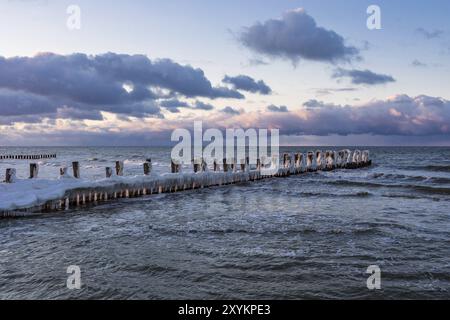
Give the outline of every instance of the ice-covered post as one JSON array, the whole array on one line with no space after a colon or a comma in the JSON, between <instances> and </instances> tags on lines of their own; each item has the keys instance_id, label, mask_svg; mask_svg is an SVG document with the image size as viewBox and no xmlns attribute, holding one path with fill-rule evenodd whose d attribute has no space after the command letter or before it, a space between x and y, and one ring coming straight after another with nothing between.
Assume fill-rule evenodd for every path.
<instances>
[{"instance_id":1,"label":"ice-covered post","mask_svg":"<svg viewBox=\"0 0 450 320\"><path fill-rule=\"evenodd\" d=\"M204 172L208 171L208 167L207 163L203 157L201 160L201 164L202 172Z\"/></svg>"},{"instance_id":2,"label":"ice-covered post","mask_svg":"<svg viewBox=\"0 0 450 320\"><path fill-rule=\"evenodd\" d=\"M330 169L334 169L335 167L335 153L336 152L332 151L330 153Z\"/></svg>"},{"instance_id":3,"label":"ice-covered post","mask_svg":"<svg viewBox=\"0 0 450 320\"><path fill-rule=\"evenodd\" d=\"M284 168L290 168L290 164L291 160L290 159L290 155L286 153L284 155Z\"/></svg>"},{"instance_id":4,"label":"ice-covered post","mask_svg":"<svg viewBox=\"0 0 450 320\"><path fill-rule=\"evenodd\" d=\"M112 169L111 167L107 167L105 168L106 178L111 178L113 173Z\"/></svg>"},{"instance_id":5,"label":"ice-covered post","mask_svg":"<svg viewBox=\"0 0 450 320\"><path fill-rule=\"evenodd\" d=\"M74 178L75 178L79 179L80 177L80 171L79 162L73 162L72 164L73 170L73 174Z\"/></svg>"},{"instance_id":6,"label":"ice-covered post","mask_svg":"<svg viewBox=\"0 0 450 320\"><path fill-rule=\"evenodd\" d=\"M261 171L261 161L259 157L257 160L256 166L256 170L258 171Z\"/></svg>"},{"instance_id":7,"label":"ice-covered post","mask_svg":"<svg viewBox=\"0 0 450 320\"><path fill-rule=\"evenodd\" d=\"M358 150L357 162L358 166L360 166L362 161L362 155L361 151Z\"/></svg>"},{"instance_id":8,"label":"ice-covered post","mask_svg":"<svg viewBox=\"0 0 450 320\"><path fill-rule=\"evenodd\" d=\"M244 172L246 171L246 161L245 159L241 159L241 165L240 163L241 171Z\"/></svg>"},{"instance_id":9,"label":"ice-covered post","mask_svg":"<svg viewBox=\"0 0 450 320\"><path fill-rule=\"evenodd\" d=\"M236 158L235 160L233 157L232 161L231 168L233 172L236 172L237 168Z\"/></svg>"},{"instance_id":10,"label":"ice-covered post","mask_svg":"<svg viewBox=\"0 0 450 320\"><path fill-rule=\"evenodd\" d=\"M16 169L12 168L8 168L7 170L6 168L5 182L8 183L13 183L15 181L16 175Z\"/></svg>"},{"instance_id":11,"label":"ice-covered post","mask_svg":"<svg viewBox=\"0 0 450 320\"><path fill-rule=\"evenodd\" d=\"M62 177L67 176L68 172L68 168L66 167L61 167L60 170L60 176Z\"/></svg>"},{"instance_id":12,"label":"ice-covered post","mask_svg":"<svg viewBox=\"0 0 450 320\"><path fill-rule=\"evenodd\" d=\"M198 159L194 159L192 160L193 164L193 169L195 174L196 173L200 172L201 168L201 163L199 163Z\"/></svg>"},{"instance_id":13,"label":"ice-covered post","mask_svg":"<svg viewBox=\"0 0 450 320\"><path fill-rule=\"evenodd\" d=\"M308 171L312 170L314 154L313 152L308 152L307 155L307 162L306 166Z\"/></svg>"},{"instance_id":14,"label":"ice-covered post","mask_svg":"<svg viewBox=\"0 0 450 320\"><path fill-rule=\"evenodd\" d=\"M171 172L174 173L180 173L180 164L177 160L173 160L172 158L171 163Z\"/></svg>"},{"instance_id":15,"label":"ice-covered post","mask_svg":"<svg viewBox=\"0 0 450 320\"><path fill-rule=\"evenodd\" d=\"M220 169L217 159L215 159L213 164L214 166L214 171L216 172L220 171Z\"/></svg>"},{"instance_id":16,"label":"ice-covered post","mask_svg":"<svg viewBox=\"0 0 450 320\"><path fill-rule=\"evenodd\" d=\"M321 150L317 150L316 153L316 161L317 169L322 169L323 165L322 166L322 161L323 159L322 158L323 154L322 156L322 152Z\"/></svg>"},{"instance_id":17,"label":"ice-covered post","mask_svg":"<svg viewBox=\"0 0 450 320\"><path fill-rule=\"evenodd\" d=\"M223 168L224 172L228 172L229 168L227 163L227 159L223 159Z\"/></svg>"},{"instance_id":18,"label":"ice-covered post","mask_svg":"<svg viewBox=\"0 0 450 320\"><path fill-rule=\"evenodd\" d=\"M31 163L30 166L30 179L34 179L38 177L38 174L39 168L38 164L34 163Z\"/></svg>"},{"instance_id":19,"label":"ice-covered post","mask_svg":"<svg viewBox=\"0 0 450 320\"><path fill-rule=\"evenodd\" d=\"M123 173L124 165L122 161L116 161L115 167L116 171L116 175L119 176L123 176Z\"/></svg>"},{"instance_id":20,"label":"ice-covered post","mask_svg":"<svg viewBox=\"0 0 450 320\"><path fill-rule=\"evenodd\" d=\"M152 168L152 163L148 161L146 161L143 165L144 175L148 176L149 175L151 174Z\"/></svg>"},{"instance_id":21,"label":"ice-covered post","mask_svg":"<svg viewBox=\"0 0 450 320\"><path fill-rule=\"evenodd\" d=\"M359 166L360 160L360 152L359 150L355 150L353 153L352 164L352 168L357 168Z\"/></svg>"},{"instance_id":22,"label":"ice-covered post","mask_svg":"<svg viewBox=\"0 0 450 320\"><path fill-rule=\"evenodd\" d=\"M295 163L295 167L297 170L297 171L301 168L301 164L302 158L301 153L296 153L294 157L295 159L294 158Z\"/></svg>"},{"instance_id":23,"label":"ice-covered post","mask_svg":"<svg viewBox=\"0 0 450 320\"><path fill-rule=\"evenodd\" d=\"M369 163L369 152L368 150L364 150L362 153L362 161L364 165L368 165Z\"/></svg>"}]
</instances>

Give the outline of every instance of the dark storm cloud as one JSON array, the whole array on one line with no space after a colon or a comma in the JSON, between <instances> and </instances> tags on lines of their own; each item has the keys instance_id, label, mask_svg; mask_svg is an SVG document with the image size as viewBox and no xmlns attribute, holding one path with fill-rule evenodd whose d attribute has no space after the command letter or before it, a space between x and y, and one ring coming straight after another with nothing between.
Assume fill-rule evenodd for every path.
<instances>
[{"instance_id":1,"label":"dark storm cloud","mask_svg":"<svg viewBox=\"0 0 450 320\"><path fill-rule=\"evenodd\" d=\"M189 108L190 106L187 102L181 101L180 101L177 99L173 99L169 100L164 100L160 102L160 106L172 113L178 113L180 112L179 108Z\"/></svg>"},{"instance_id":2,"label":"dark storm cloud","mask_svg":"<svg viewBox=\"0 0 450 320\"><path fill-rule=\"evenodd\" d=\"M243 95L237 91L224 87L213 87L201 69L196 69L190 66L184 66L167 59L153 61L143 55L129 55L110 53L92 56L81 54L61 55L49 53L28 57L16 57L8 58L0 57L0 116L38 115L54 117L58 115L57 109L61 117L72 117L76 119L100 119L99 111L105 111L122 115L137 117L150 116L160 116L160 109L154 100L177 94L186 97L227 98L243 99ZM161 93L165 90L170 93Z\"/></svg>"},{"instance_id":3,"label":"dark storm cloud","mask_svg":"<svg viewBox=\"0 0 450 320\"><path fill-rule=\"evenodd\" d=\"M65 119L86 120L102 120L104 119L100 111L96 110L83 110L75 108L64 106L62 107L57 109L57 111L56 118Z\"/></svg>"},{"instance_id":4,"label":"dark storm cloud","mask_svg":"<svg viewBox=\"0 0 450 320\"><path fill-rule=\"evenodd\" d=\"M307 108L298 113L278 114L271 114L258 119L259 123L262 127L279 127L282 134L310 135L324 136L334 134L343 135L360 134L417 136L436 135L445 135L450 136L450 101L441 98L426 96L410 97L406 95L399 95L385 100L379 100L356 106L331 104L315 100L310 100L303 105Z\"/></svg>"},{"instance_id":5,"label":"dark storm cloud","mask_svg":"<svg viewBox=\"0 0 450 320\"><path fill-rule=\"evenodd\" d=\"M222 112L230 115L240 115L241 113L240 111L232 107L228 106L224 108L220 111Z\"/></svg>"},{"instance_id":6,"label":"dark storm cloud","mask_svg":"<svg viewBox=\"0 0 450 320\"><path fill-rule=\"evenodd\" d=\"M210 111L214 109L214 106L210 104L204 103L200 101L196 101L194 107L194 109L202 110L206 111Z\"/></svg>"},{"instance_id":7,"label":"dark storm cloud","mask_svg":"<svg viewBox=\"0 0 450 320\"><path fill-rule=\"evenodd\" d=\"M304 107L312 109L315 108L319 108L324 106L324 104L322 102L315 99L311 99L307 101L303 104Z\"/></svg>"},{"instance_id":8,"label":"dark storm cloud","mask_svg":"<svg viewBox=\"0 0 450 320\"><path fill-rule=\"evenodd\" d=\"M376 136L389 142L394 136L396 145L420 140L424 144L431 143L450 144L450 101L438 97L422 96L412 97L405 95L398 95L387 99L372 101L368 103L357 105L340 105L314 100L307 101L308 107L289 112L271 112L243 113L231 107L227 107L221 111L231 116L224 123L224 116L212 117L205 126L225 129L230 127L251 128L279 128L282 135L305 136L314 136L324 142L341 141L339 137L362 137L362 143L366 143ZM39 134L35 134L32 123L23 130L16 131L14 135L8 135L7 131L1 132L4 145L43 143L50 145L109 145L163 145L170 141L171 127L186 128L192 128L192 119L164 120L165 126L140 127L123 129L117 128L99 128L93 132L77 126L62 130L52 130L52 122L37 125ZM4 119L0 117L0 123Z\"/></svg>"},{"instance_id":9,"label":"dark storm cloud","mask_svg":"<svg viewBox=\"0 0 450 320\"><path fill-rule=\"evenodd\" d=\"M0 90L0 124L12 124L17 122L32 123L38 123L45 119L97 120L104 120L101 111L110 112L123 117L156 117L161 118L160 108L151 100L139 102L132 102L128 104L110 105L105 106L76 103L56 97L55 98L36 95L24 92L20 92L7 90Z\"/></svg>"},{"instance_id":10,"label":"dark storm cloud","mask_svg":"<svg viewBox=\"0 0 450 320\"><path fill-rule=\"evenodd\" d=\"M369 70L358 70L354 69L350 70L340 68L334 71L333 78L350 78L352 83L355 84L375 85L384 84L397 81L391 76L383 74L378 74L373 72Z\"/></svg>"},{"instance_id":11,"label":"dark storm cloud","mask_svg":"<svg viewBox=\"0 0 450 320\"><path fill-rule=\"evenodd\" d=\"M267 111L272 112L282 112L280 113L288 112L288 108L285 106L280 106L270 105L267 107Z\"/></svg>"},{"instance_id":12,"label":"dark storm cloud","mask_svg":"<svg viewBox=\"0 0 450 320\"><path fill-rule=\"evenodd\" d=\"M170 112L174 113L178 113L180 112L179 108L184 108L197 110L210 111L214 109L214 106L210 104L204 103L200 101L196 101L192 104L190 104L184 101L181 101L177 99L172 99L168 100L164 100L159 103L161 107L166 109Z\"/></svg>"},{"instance_id":13,"label":"dark storm cloud","mask_svg":"<svg viewBox=\"0 0 450 320\"><path fill-rule=\"evenodd\" d=\"M41 114L52 113L56 111L57 107L46 98L41 96L27 93L23 92L19 92L8 90L0 89L0 116L3 117L13 116L30 115L36 115Z\"/></svg>"},{"instance_id":14,"label":"dark storm cloud","mask_svg":"<svg viewBox=\"0 0 450 320\"><path fill-rule=\"evenodd\" d=\"M262 80L257 81L249 76L243 75L239 75L234 77L226 76L224 77L223 82L232 85L236 90L240 90L247 91L253 93L259 93L265 95L271 94L272 91L270 87Z\"/></svg>"},{"instance_id":15,"label":"dark storm cloud","mask_svg":"<svg viewBox=\"0 0 450 320\"><path fill-rule=\"evenodd\" d=\"M297 9L286 12L281 19L271 19L264 22L259 22L251 26L244 29L239 36L239 40L243 45L259 54L266 55L272 57L288 59L295 63L302 59L330 62L334 63L338 61L347 61L358 57L359 51L356 47L346 45L343 37L335 32L321 27L317 26L316 21L302 9Z\"/></svg>"}]
</instances>

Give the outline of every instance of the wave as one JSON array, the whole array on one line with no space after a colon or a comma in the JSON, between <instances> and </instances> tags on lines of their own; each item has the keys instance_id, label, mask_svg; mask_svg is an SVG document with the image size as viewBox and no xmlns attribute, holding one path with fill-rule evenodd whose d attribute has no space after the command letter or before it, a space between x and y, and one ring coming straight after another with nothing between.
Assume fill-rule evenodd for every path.
<instances>
[{"instance_id":1,"label":"wave","mask_svg":"<svg viewBox=\"0 0 450 320\"><path fill-rule=\"evenodd\" d=\"M400 174L375 173L368 176L368 177L372 179L381 179L398 180L400 179L406 181L424 181L436 184L450 184L450 178L442 177L419 176L415 176Z\"/></svg>"},{"instance_id":2,"label":"wave","mask_svg":"<svg viewBox=\"0 0 450 320\"><path fill-rule=\"evenodd\" d=\"M446 200L444 199L439 197L439 195L434 195L436 196L431 195L417 194L416 195L409 193L402 193L404 194L398 193L388 193L380 195L385 198L394 198L410 200L415 200L420 199L438 202L441 201Z\"/></svg>"},{"instance_id":3,"label":"wave","mask_svg":"<svg viewBox=\"0 0 450 320\"><path fill-rule=\"evenodd\" d=\"M338 186L351 186L370 187L388 187L392 185L378 183L370 182L359 181L347 180L333 180L325 182L325 183Z\"/></svg>"},{"instance_id":4,"label":"wave","mask_svg":"<svg viewBox=\"0 0 450 320\"><path fill-rule=\"evenodd\" d=\"M307 227L301 228L286 229L282 228L278 229L268 228L251 228L241 227L235 228L231 227L227 228L190 228L156 227L151 227L152 230L165 235L183 235L187 234L194 235L200 234L203 235L207 234L218 235L228 235L232 234L245 236L252 235L278 236L295 235L302 235L327 234L331 235L350 234L358 235L378 233L380 230L377 229L378 225L374 227L370 226L360 226L348 228L326 227L322 228L318 227Z\"/></svg>"},{"instance_id":5,"label":"wave","mask_svg":"<svg viewBox=\"0 0 450 320\"><path fill-rule=\"evenodd\" d=\"M407 186L409 187L416 190L417 191L433 194L448 195L450 195L450 188L440 187L435 187L419 185L416 185L412 186Z\"/></svg>"},{"instance_id":6,"label":"wave","mask_svg":"<svg viewBox=\"0 0 450 320\"><path fill-rule=\"evenodd\" d=\"M425 181L429 179L430 179L430 177L424 176L417 176L401 174L385 173L375 173L373 174L368 176L369 178L374 179L378 179L380 178L394 180L398 180L400 179L406 181Z\"/></svg>"},{"instance_id":7,"label":"wave","mask_svg":"<svg viewBox=\"0 0 450 320\"><path fill-rule=\"evenodd\" d=\"M346 180L334 180L326 183L339 186L351 186L362 187L385 188L397 188L412 189L416 191L421 192L432 194L450 195L450 187L439 187L422 185L400 184L388 184L369 182L358 181Z\"/></svg>"},{"instance_id":8,"label":"wave","mask_svg":"<svg viewBox=\"0 0 450 320\"><path fill-rule=\"evenodd\" d=\"M416 170L420 170L436 172L450 172L450 165L425 165L423 166L411 166L405 167L402 169Z\"/></svg>"},{"instance_id":9,"label":"wave","mask_svg":"<svg viewBox=\"0 0 450 320\"><path fill-rule=\"evenodd\" d=\"M353 193L339 194L328 193L318 192L302 192L298 193L299 195L307 197L338 197L336 198L348 197L350 198L355 197L359 198L360 197L368 197L373 195L372 193L364 191L360 191L362 192Z\"/></svg>"},{"instance_id":10,"label":"wave","mask_svg":"<svg viewBox=\"0 0 450 320\"><path fill-rule=\"evenodd\" d=\"M429 166L425 166L425 169L430 171L443 172L450 172L450 165L427 165Z\"/></svg>"},{"instance_id":11,"label":"wave","mask_svg":"<svg viewBox=\"0 0 450 320\"><path fill-rule=\"evenodd\" d=\"M438 184L450 184L450 178L440 177L430 177L429 180L430 182Z\"/></svg>"}]
</instances>

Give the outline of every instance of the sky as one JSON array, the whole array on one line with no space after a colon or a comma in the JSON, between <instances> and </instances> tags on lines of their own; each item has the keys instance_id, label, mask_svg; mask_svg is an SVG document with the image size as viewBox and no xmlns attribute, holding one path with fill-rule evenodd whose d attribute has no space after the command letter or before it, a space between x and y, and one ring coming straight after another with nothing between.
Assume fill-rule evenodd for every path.
<instances>
[{"instance_id":1,"label":"sky","mask_svg":"<svg viewBox=\"0 0 450 320\"><path fill-rule=\"evenodd\" d=\"M132 1L76 0L1 0L0 8L0 145L168 145L174 128L192 129L194 121L203 121L206 128L279 128L283 145L450 145L450 22L450 2L446 0L417 1L313 0L233 0L223 1L201 0L136 0ZM381 29L370 30L367 26L369 5L377 5L380 9ZM80 14L72 10L74 5Z\"/></svg>"}]
</instances>

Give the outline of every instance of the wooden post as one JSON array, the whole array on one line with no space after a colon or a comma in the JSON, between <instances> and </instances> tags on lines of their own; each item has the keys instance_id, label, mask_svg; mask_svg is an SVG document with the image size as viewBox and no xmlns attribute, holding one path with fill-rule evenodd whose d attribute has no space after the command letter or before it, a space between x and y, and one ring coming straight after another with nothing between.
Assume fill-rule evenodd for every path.
<instances>
[{"instance_id":1,"label":"wooden post","mask_svg":"<svg viewBox=\"0 0 450 320\"><path fill-rule=\"evenodd\" d=\"M60 175L61 177L66 176L68 172L68 168L67 167L64 167L60 168Z\"/></svg>"},{"instance_id":2,"label":"wooden post","mask_svg":"<svg viewBox=\"0 0 450 320\"><path fill-rule=\"evenodd\" d=\"M106 167L105 169L106 173L105 171L106 175L106 178L111 178L112 176L112 174L113 172L111 167Z\"/></svg>"},{"instance_id":3,"label":"wooden post","mask_svg":"<svg viewBox=\"0 0 450 320\"><path fill-rule=\"evenodd\" d=\"M123 176L123 173L124 165L122 161L116 161L115 167L116 171L116 175L119 176Z\"/></svg>"},{"instance_id":4,"label":"wooden post","mask_svg":"<svg viewBox=\"0 0 450 320\"><path fill-rule=\"evenodd\" d=\"M34 179L38 177L38 174L39 168L38 164L34 163L31 163L30 166L30 179Z\"/></svg>"},{"instance_id":5,"label":"wooden post","mask_svg":"<svg viewBox=\"0 0 450 320\"><path fill-rule=\"evenodd\" d=\"M256 168L257 171L261 171L261 161L258 157L257 161Z\"/></svg>"},{"instance_id":6,"label":"wooden post","mask_svg":"<svg viewBox=\"0 0 450 320\"><path fill-rule=\"evenodd\" d=\"M294 158L295 164L295 166L297 169L300 168L301 165L299 164L301 163L300 158L300 153L296 153L294 157L295 159Z\"/></svg>"},{"instance_id":7,"label":"wooden post","mask_svg":"<svg viewBox=\"0 0 450 320\"><path fill-rule=\"evenodd\" d=\"M333 150L331 153L331 167L333 170L336 166L336 154Z\"/></svg>"},{"instance_id":8,"label":"wooden post","mask_svg":"<svg viewBox=\"0 0 450 320\"><path fill-rule=\"evenodd\" d=\"M245 159L241 159L241 165L240 163L241 169L241 171L244 172L246 171L246 161Z\"/></svg>"},{"instance_id":9,"label":"wooden post","mask_svg":"<svg viewBox=\"0 0 450 320\"><path fill-rule=\"evenodd\" d=\"M7 170L6 168L5 182L8 183L13 183L15 181L16 175L16 169L12 168L8 168Z\"/></svg>"},{"instance_id":10,"label":"wooden post","mask_svg":"<svg viewBox=\"0 0 450 320\"><path fill-rule=\"evenodd\" d=\"M171 173L173 174L177 173L177 163L176 165L175 160L172 159L171 162Z\"/></svg>"},{"instance_id":11,"label":"wooden post","mask_svg":"<svg viewBox=\"0 0 450 320\"><path fill-rule=\"evenodd\" d=\"M227 159L223 159L223 168L224 172L228 172L229 168L227 163Z\"/></svg>"},{"instance_id":12,"label":"wooden post","mask_svg":"<svg viewBox=\"0 0 450 320\"><path fill-rule=\"evenodd\" d=\"M73 170L73 174L74 178L79 179L80 177L80 171L79 162L73 162L72 165Z\"/></svg>"},{"instance_id":13,"label":"wooden post","mask_svg":"<svg viewBox=\"0 0 450 320\"><path fill-rule=\"evenodd\" d=\"M234 158L232 159L231 168L232 172L236 172L237 168L236 161Z\"/></svg>"},{"instance_id":14,"label":"wooden post","mask_svg":"<svg viewBox=\"0 0 450 320\"><path fill-rule=\"evenodd\" d=\"M194 173L198 173L201 172L202 168L202 159L195 158L193 159L192 160Z\"/></svg>"},{"instance_id":15,"label":"wooden post","mask_svg":"<svg viewBox=\"0 0 450 320\"><path fill-rule=\"evenodd\" d=\"M314 154L313 152L308 152L307 155L307 162L306 166L308 171L311 171L312 170Z\"/></svg>"},{"instance_id":16,"label":"wooden post","mask_svg":"<svg viewBox=\"0 0 450 320\"><path fill-rule=\"evenodd\" d=\"M289 168L290 166L290 155L286 153L285 152L284 157L283 164L284 168Z\"/></svg>"},{"instance_id":17,"label":"wooden post","mask_svg":"<svg viewBox=\"0 0 450 320\"><path fill-rule=\"evenodd\" d=\"M206 161L202 158L201 161L201 166L202 172L204 172L208 171L208 166Z\"/></svg>"},{"instance_id":18,"label":"wooden post","mask_svg":"<svg viewBox=\"0 0 450 320\"><path fill-rule=\"evenodd\" d=\"M151 174L152 166L151 162L146 162L143 164L144 174L145 175L147 176Z\"/></svg>"},{"instance_id":19,"label":"wooden post","mask_svg":"<svg viewBox=\"0 0 450 320\"><path fill-rule=\"evenodd\" d=\"M323 165L323 158L322 151L318 150L317 150L315 154L316 156L316 162L318 169L322 169Z\"/></svg>"}]
</instances>

